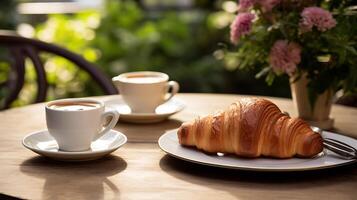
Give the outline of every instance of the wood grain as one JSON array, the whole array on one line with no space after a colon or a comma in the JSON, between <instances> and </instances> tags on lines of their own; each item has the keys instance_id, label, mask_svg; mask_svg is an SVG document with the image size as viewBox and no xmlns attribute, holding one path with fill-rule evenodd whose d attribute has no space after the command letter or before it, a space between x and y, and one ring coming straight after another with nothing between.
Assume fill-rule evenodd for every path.
<instances>
[{"instance_id":1,"label":"wood grain","mask_svg":"<svg viewBox=\"0 0 357 200\"><path fill-rule=\"evenodd\" d=\"M233 102L243 97L238 95L188 94L179 94L178 97L187 103L187 108L170 119L162 123L147 125L139 125L120 123L114 128L128 135L129 142L111 155L96 161L77 163L67 163L49 160L38 155L22 147L21 140L26 134L45 128L44 104L38 104L7 110L0 113L0 193L23 198L34 199L203 199L207 200L214 199L356 199L357 177L357 169L355 165L320 171L292 173L263 173L239 171L209 167L193 164L170 157L161 151L156 143L157 139L164 133L177 127L184 121L190 120L200 115L211 113L218 109L223 109ZM334 105L331 116L335 118L335 129L344 134L357 138L357 109ZM278 98L269 98L283 110L295 115L291 100ZM102 100L121 98L118 96L96 97Z\"/></svg>"}]
</instances>

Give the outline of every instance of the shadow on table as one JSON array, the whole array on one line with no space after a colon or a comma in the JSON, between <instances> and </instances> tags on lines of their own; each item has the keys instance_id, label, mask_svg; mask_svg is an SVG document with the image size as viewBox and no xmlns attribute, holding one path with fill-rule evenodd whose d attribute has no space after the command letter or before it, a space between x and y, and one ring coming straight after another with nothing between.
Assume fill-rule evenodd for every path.
<instances>
[{"instance_id":1,"label":"shadow on table","mask_svg":"<svg viewBox=\"0 0 357 200\"><path fill-rule=\"evenodd\" d=\"M135 142L152 143L156 143L161 135L162 135L167 131L173 130L178 128L182 125L182 121L174 119L169 119L162 122L149 124L138 124L122 122L118 123L115 129L121 132L127 136L129 142Z\"/></svg>"},{"instance_id":2,"label":"shadow on table","mask_svg":"<svg viewBox=\"0 0 357 200\"><path fill-rule=\"evenodd\" d=\"M74 162L63 162L51 160L43 157L34 157L23 162L20 167L20 171L24 174L45 180L45 185L44 183L42 198L47 199L73 199L71 198L80 199L104 199L104 185L110 188L115 197L120 197L120 191L107 177L114 175L126 169L127 164L121 157L110 155L99 160L76 163Z\"/></svg>"},{"instance_id":3,"label":"shadow on table","mask_svg":"<svg viewBox=\"0 0 357 200\"><path fill-rule=\"evenodd\" d=\"M264 199L274 199L280 196L287 195L291 195L291 192L303 195L305 191L310 191L311 195L313 188L324 190L323 188L328 188L334 185L339 185L343 182L357 183L357 175L356 164L332 169L327 169L315 171L287 172L258 172L237 170L212 167L193 163L174 158L168 155L164 155L160 161L160 168L171 176L197 185L201 185L217 189L217 190L226 191L239 198L252 198L248 195L263 195ZM346 196L355 194L352 190L351 193L343 194ZM350 196L350 198L355 198L355 196ZM342 188L341 191L348 188ZM263 192L268 190L272 192ZM354 189L350 187L350 190Z\"/></svg>"}]
</instances>

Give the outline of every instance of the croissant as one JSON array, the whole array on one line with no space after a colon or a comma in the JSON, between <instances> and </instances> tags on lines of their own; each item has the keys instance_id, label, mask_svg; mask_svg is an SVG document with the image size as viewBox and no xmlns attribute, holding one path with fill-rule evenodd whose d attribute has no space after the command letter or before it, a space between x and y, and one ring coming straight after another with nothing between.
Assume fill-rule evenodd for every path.
<instances>
[{"instance_id":1,"label":"croissant","mask_svg":"<svg viewBox=\"0 0 357 200\"><path fill-rule=\"evenodd\" d=\"M279 158L304 157L312 157L320 153L323 149L322 137L317 133L313 132L309 125L299 118L291 118L285 114L283 114L277 106L271 102L265 99L251 98L244 98L238 102L231 104L227 110L211 115L188 122L182 124L177 133L180 144L186 146L193 146L208 153L217 153L217 152L234 154L244 157L258 157L262 156Z\"/></svg>"}]
</instances>

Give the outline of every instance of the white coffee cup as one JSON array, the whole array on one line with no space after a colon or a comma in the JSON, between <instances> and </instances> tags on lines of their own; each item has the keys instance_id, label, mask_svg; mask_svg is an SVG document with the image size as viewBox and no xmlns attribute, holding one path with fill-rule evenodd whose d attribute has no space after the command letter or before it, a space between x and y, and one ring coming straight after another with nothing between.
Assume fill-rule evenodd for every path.
<instances>
[{"instance_id":1,"label":"white coffee cup","mask_svg":"<svg viewBox=\"0 0 357 200\"><path fill-rule=\"evenodd\" d=\"M167 74L159 72L143 71L138 72L134 72L124 73L112 78L113 83L116 86L127 105L130 107L133 113L154 113L156 108L160 105L169 100L179 91L179 84L174 81L168 81L169 77ZM170 90L171 89L171 93L168 93Z\"/></svg>"},{"instance_id":2,"label":"white coffee cup","mask_svg":"<svg viewBox=\"0 0 357 200\"><path fill-rule=\"evenodd\" d=\"M99 138L115 126L118 120L119 116L118 112L114 111L105 111L105 107L103 102L91 99L64 99L52 101L46 104L46 121L48 130L51 136L53 136L57 142L60 150L67 151L82 151L90 149L91 143ZM111 118L110 122L106 126L102 126L110 116Z\"/></svg>"}]
</instances>

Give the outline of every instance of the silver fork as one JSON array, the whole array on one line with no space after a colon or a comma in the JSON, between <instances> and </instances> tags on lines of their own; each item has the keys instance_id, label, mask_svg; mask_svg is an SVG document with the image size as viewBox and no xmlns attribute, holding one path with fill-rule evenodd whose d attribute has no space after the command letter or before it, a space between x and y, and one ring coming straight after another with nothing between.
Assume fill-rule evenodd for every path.
<instances>
[{"instance_id":1,"label":"silver fork","mask_svg":"<svg viewBox=\"0 0 357 200\"><path fill-rule=\"evenodd\" d=\"M329 138L323 138L323 144L325 148L337 154L346 159L357 159L357 150L353 147L347 144L337 140ZM317 127L311 127L313 131L320 134L321 136L323 130Z\"/></svg>"}]
</instances>

